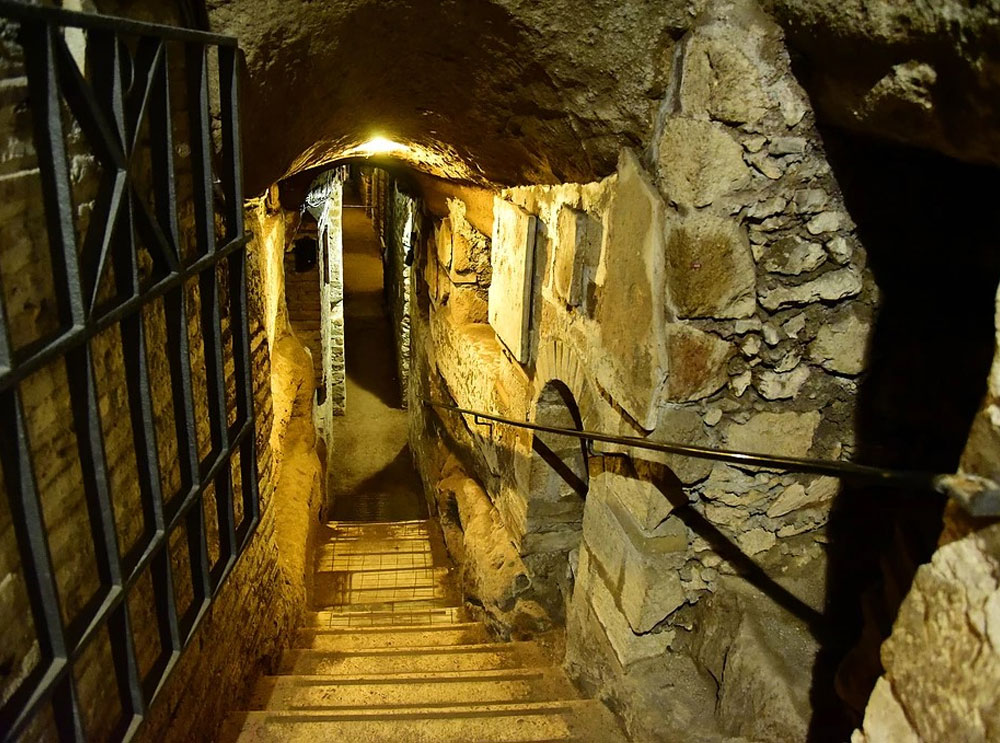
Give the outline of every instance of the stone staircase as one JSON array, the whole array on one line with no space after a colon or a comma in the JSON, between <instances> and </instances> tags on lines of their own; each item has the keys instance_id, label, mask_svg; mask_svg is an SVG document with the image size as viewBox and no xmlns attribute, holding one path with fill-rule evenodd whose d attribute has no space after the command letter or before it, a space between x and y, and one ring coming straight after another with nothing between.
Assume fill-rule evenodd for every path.
<instances>
[{"instance_id":1,"label":"stone staircase","mask_svg":"<svg viewBox=\"0 0 1000 743\"><path fill-rule=\"evenodd\" d=\"M621 743L625 740L612 714L600 702L581 699L564 674L547 659L539 646L530 642L492 643L482 622L470 621L451 576L443 543L430 521L373 523L330 522L317 552L313 611L284 656L277 675L263 678L253 692L249 711L231 714L220 738L224 741L261 742L335 741L339 743L527 743L531 741L577 741L591 743Z\"/></svg>"}]
</instances>

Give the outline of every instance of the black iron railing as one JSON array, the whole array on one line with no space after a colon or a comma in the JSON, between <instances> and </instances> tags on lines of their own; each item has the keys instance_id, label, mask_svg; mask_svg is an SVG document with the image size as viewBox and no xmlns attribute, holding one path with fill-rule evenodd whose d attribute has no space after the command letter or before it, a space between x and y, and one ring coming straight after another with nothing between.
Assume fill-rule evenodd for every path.
<instances>
[{"instance_id":1,"label":"black iron railing","mask_svg":"<svg viewBox=\"0 0 1000 743\"><path fill-rule=\"evenodd\" d=\"M850 462L770 455L658 441L639 437L610 435L598 432L549 426L512 419L480 411L462 408L452 404L423 400L424 406L471 416L475 424L488 425L497 423L539 432L570 437L587 442L592 449L593 441L675 455L719 461L738 466L753 466L797 473L825 475L877 485L905 489L917 495L945 494L955 499L974 516L1000 516L1000 494L993 483L975 478L919 471L890 469Z\"/></svg>"},{"instance_id":2,"label":"black iron railing","mask_svg":"<svg viewBox=\"0 0 1000 743\"><path fill-rule=\"evenodd\" d=\"M0 732L6 740L18 739L45 704L49 704L61 740L95 740L81 711L79 676L73 669L98 635L107 636L122 713L111 737L131 739L260 520L249 337L237 81L238 47L234 38L198 31L0 0L0 16L17 31L27 88L58 318L58 331L15 348L4 303L0 300L0 461L39 651L39 661L0 708ZM52 363L65 364L72 419L61 423L75 435L89 527L99 584L96 595L67 622L44 512L21 385L33 373ZM92 342L105 328L118 327L144 531L133 548L123 555L113 499ZM168 362L180 481L178 492L164 493L145 313L161 301L167 347L154 349ZM89 144L101 175L85 238L78 237L68 154L68 112ZM151 577L160 652L148 670L140 670L129 598L145 573ZM196 325L202 342L210 447L199 447L192 359L202 362L189 337L188 304L196 283L200 312ZM185 611L178 611L170 536L184 529L192 597ZM210 559L204 500L213 487L218 529ZM187 240L179 226L179 199L194 203L194 240ZM82 29L84 52L66 45L66 29ZM190 177L190 193L177 194L180 170ZM175 142L180 117L186 116L186 144ZM182 149L188 164L178 168L174 157ZM227 391L227 359L234 370ZM233 472L235 455L239 457L238 479ZM213 124L220 146L213 146Z\"/></svg>"}]
</instances>

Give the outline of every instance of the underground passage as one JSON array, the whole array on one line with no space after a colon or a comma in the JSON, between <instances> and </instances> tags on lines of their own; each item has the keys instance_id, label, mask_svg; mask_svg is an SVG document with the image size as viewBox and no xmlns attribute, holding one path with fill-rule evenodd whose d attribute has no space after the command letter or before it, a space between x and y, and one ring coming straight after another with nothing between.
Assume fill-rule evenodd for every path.
<instances>
[{"instance_id":1,"label":"underground passage","mask_svg":"<svg viewBox=\"0 0 1000 743\"><path fill-rule=\"evenodd\" d=\"M1000 231L1000 8L996 3L770 0L327 0L0 0L0 736L5 741L580 743L902 743L1000 740Z\"/></svg>"}]
</instances>

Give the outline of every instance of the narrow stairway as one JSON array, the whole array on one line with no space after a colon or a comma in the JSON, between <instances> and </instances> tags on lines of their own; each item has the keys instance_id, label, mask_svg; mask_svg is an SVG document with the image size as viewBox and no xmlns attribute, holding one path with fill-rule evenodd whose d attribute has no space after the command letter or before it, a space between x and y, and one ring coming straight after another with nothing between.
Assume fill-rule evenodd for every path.
<instances>
[{"instance_id":1,"label":"narrow stairway","mask_svg":"<svg viewBox=\"0 0 1000 743\"><path fill-rule=\"evenodd\" d=\"M482 622L470 621L453 580L443 543L429 521L371 523L331 522L316 555L313 611L297 634L293 649L285 652L278 675L263 678L253 693L249 711L230 716L222 740L291 742L332 740L341 743L496 743L540 741L623 742L614 716L600 702L581 699L565 675L548 661L539 646L531 642L492 643Z\"/></svg>"}]
</instances>

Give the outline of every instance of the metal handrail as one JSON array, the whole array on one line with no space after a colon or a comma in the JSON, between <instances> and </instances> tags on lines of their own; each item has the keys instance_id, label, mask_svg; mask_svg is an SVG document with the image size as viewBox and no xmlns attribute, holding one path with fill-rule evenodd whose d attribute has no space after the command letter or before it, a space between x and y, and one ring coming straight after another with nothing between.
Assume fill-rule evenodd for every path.
<instances>
[{"instance_id":1,"label":"metal handrail","mask_svg":"<svg viewBox=\"0 0 1000 743\"><path fill-rule=\"evenodd\" d=\"M763 454L652 440L631 436L610 435L605 433L537 424L464 408L455 405L423 399L425 407L441 409L473 416L476 423L488 421L540 432L571 437L590 442L602 442L664 453L723 462L739 466L755 466L805 474L816 474L863 481L874 485L900 487L927 493L934 492L953 498L974 516L1000 516L1000 488L990 480L967 475L937 473L911 470L900 470L840 461Z\"/></svg>"}]
</instances>

